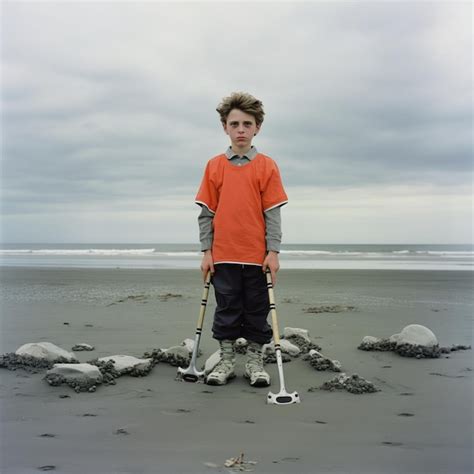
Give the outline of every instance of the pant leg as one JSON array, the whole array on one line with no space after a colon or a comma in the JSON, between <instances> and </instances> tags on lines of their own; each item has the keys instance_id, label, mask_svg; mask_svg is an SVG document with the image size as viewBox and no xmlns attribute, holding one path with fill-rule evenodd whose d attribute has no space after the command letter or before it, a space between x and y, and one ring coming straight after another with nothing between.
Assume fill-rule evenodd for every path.
<instances>
[{"instance_id":1,"label":"pant leg","mask_svg":"<svg viewBox=\"0 0 474 474\"><path fill-rule=\"evenodd\" d=\"M270 342L272 337L272 330L267 321L270 308L268 289L265 275L262 271L262 267L254 265L245 265L243 269L243 316L242 337L255 342L263 344Z\"/></svg>"},{"instance_id":2,"label":"pant leg","mask_svg":"<svg viewBox=\"0 0 474 474\"><path fill-rule=\"evenodd\" d=\"M235 340L241 336L241 329L243 317L242 290L242 266L238 264L217 264L213 275L211 281L214 287L216 303L217 304L214 316L214 320L212 329L214 338L218 340L227 339Z\"/></svg>"}]
</instances>

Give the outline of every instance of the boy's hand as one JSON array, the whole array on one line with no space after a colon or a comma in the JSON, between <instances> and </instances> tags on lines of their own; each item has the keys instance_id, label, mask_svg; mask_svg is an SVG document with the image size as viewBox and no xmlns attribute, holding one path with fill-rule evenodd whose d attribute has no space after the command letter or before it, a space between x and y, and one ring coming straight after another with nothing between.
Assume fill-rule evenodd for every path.
<instances>
[{"instance_id":1,"label":"boy's hand","mask_svg":"<svg viewBox=\"0 0 474 474\"><path fill-rule=\"evenodd\" d=\"M270 270L272 279L273 286L277 285L276 284L276 274L280 267L279 264L279 258L278 253L273 251L269 251L263 263L262 267L262 271L266 274L267 268Z\"/></svg>"},{"instance_id":2,"label":"boy's hand","mask_svg":"<svg viewBox=\"0 0 474 474\"><path fill-rule=\"evenodd\" d=\"M205 251L202 259L201 266L201 270L203 273L203 279L205 282L208 271L210 271L212 276L214 273L214 266L213 261L212 252L210 249Z\"/></svg>"}]
</instances>

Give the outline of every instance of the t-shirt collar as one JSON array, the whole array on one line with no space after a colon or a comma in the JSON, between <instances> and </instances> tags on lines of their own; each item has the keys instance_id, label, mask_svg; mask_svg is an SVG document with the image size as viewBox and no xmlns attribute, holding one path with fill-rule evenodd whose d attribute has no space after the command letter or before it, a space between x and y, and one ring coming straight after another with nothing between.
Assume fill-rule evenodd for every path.
<instances>
[{"instance_id":1,"label":"t-shirt collar","mask_svg":"<svg viewBox=\"0 0 474 474\"><path fill-rule=\"evenodd\" d=\"M252 145L249 151L241 157L244 157L245 157L250 160L254 159L255 157L258 153L256 147ZM229 146L226 151L226 156L229 160L236 156L240 156L233 151L231 146Z\"/></svg>"}]
</instances>

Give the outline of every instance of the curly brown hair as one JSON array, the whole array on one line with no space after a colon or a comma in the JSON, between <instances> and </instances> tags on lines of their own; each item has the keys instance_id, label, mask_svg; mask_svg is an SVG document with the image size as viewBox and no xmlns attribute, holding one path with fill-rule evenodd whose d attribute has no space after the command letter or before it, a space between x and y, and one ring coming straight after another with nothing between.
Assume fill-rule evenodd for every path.
<instances>
[{"instance_id":1,"label":"curly brown hair","mask_svg":"<svg viewBox=\"0 0 474 474\"><path fill-rule=\"evenodd\" d=\"M226 124L227 118L232 109L238 109L245 113L252 115L255 119L257 127L263 123L265 113L263 109L263 103L250 94L243 92L233 92L230 96L224 97L216 109L220 116L222 124Z\"/></svg>"}]
</instances>

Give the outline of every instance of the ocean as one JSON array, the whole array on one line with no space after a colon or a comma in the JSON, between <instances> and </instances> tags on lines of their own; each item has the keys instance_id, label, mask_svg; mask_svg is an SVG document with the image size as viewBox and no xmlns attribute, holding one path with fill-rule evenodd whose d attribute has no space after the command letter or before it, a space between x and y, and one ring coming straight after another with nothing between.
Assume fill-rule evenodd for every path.
<instances>
[{"instance_id":1,"label":"ocean","mask_svg":"<svg viewBox=\"0 0 474 474\"><path fill-rule=\"evenodd\" d=\"M319 269L430 270L451 270L474 271L474 245L470 244L445 245L433 244L282 244L280 256L280 268L297 269ZM148 269L159 268L194 269L199 268L201 257L198 244L147 243L149 244L127 243L85 244L57 243L5 244L0 244L0 267L45 267L68 268L131 268Z\"/></svg>"}]
</instances>

